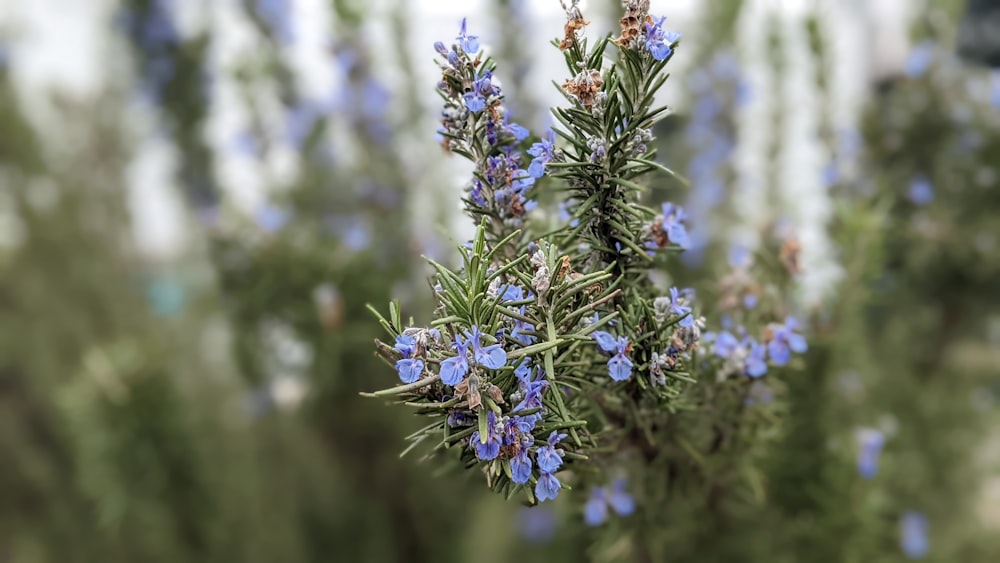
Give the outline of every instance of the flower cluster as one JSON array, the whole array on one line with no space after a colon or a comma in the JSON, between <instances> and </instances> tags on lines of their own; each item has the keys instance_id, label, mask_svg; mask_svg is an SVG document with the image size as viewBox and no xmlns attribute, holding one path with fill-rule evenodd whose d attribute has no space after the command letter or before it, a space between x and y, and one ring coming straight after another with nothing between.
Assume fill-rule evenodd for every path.
<instances>
[{"instance_id":1,"label":"flower cluster","mask_svg":"<svg viewBox=\"0 0 1000 563\"><path fill-rule=\"evenodd\" d=\"M439 132L444 148L473 162L473 177L467 186L465 208L478 224L473 241L459 248L462 263L456 270L431 261L434 271L434 319L427 328L413 328L394 303L380 322L395 344L377 343L379 353L395 369L402 384L365 395L396 400L433 420L407 440L431 445L431 455L449 455L482 472L490 488L508 497L524 493L531 504L553 499L570 486L592 491L583 515L594 526L613 512L624 517L638 508L621 481L609 483L599 468L614 465L616 452L655 447L638 429L663 429L681 396L699 381L693 369L720 361L694 362L705 328L693 290L660 285L662 257L690 245L686 211L668 202L656 211L640 205L643 177L655 171L674 173L656 162L652 131L666 108L653 108L654 93L665 81L665 66L677 48L678 36L663 30L663 18L650 18L646 1L629 1L618 40L606 37L590 47L578 34L587 23L572 2L561 42L570 76L561 86L569 106L553 109L557 123L540 139L513 123L493 74L495 68L464 21L452 45L435 44L443 79L437 86L445 103ZM768 365L783 365L806 345L791 319L768 327L759 341L733 338L726 330L714 341L716 355L745 343L753 352L739 371L761 375ZM536 225L527 214L536 204L530 198L543 190L555 191L564 217L561 225Z\"/></svg>"},{"instance_id":2,"label":"flower cluster","mask_svg":"<svg viewBox=\"0 0 1000 563\"><path fill-rule=\"evenodd\" d=\"M723 318L724 329L716 333L706 334L706 340L712 343L711 350L714 355L724 361L722 374L737 372L756 378L766 375L769 366L785 366L790 362L793 352L801 354L807 350L808 346L804 337L795 331L797 327L797 320L793 317L786 317L784 324L772 323L765 328L763 337L760 341L749 334L743 326L733 326L731 319Z\"/></svg>"},{"instance_id":3,"label":"flower cluster","mask_svg":"<svg viewBox=\"0 0 1000 563\"><path fill-rule=\"evenodd\" d=\"M635 499L625 491L626 481L622 479L616 479L610 487L594 487L588 500L584 507L584 520L590 526L599 526L607 520L609 509L618 515L624 517L630 516L635 510Z\"/></svg>"},{"instance_id":4,"label":"flower cluster","mask_svg":"<svg viewBox=\"0 0 1000 563\"><path fill-rule=\"evenodd\" d=\"M437 88L445 101L439 135L444 148L468 157L476 163L475 177L467 188L467 204L474 215L489 215L501 224L508 223L516 229L521 226L524 215L536 207L537 203L528 197L528 193L541 173L538 168L544 165L545 160L539 160L539 154L531 153L535 158L532 171L522 168L527 161L517 147L529 137L528 130L512 121L508 111L503 105L504 96L499 85L494 79L492 62L479 56L480 47L478 36L469 34L466 20L462 19L460 32L450 48L440 41L433 47L444 60L437 62L443 73Z\"/></svg>"}]
</instances>

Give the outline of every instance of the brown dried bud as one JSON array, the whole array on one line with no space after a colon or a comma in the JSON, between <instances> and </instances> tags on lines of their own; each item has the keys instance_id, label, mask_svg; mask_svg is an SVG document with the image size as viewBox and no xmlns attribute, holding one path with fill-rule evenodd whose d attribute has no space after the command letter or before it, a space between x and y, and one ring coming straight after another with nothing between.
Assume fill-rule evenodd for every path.
<instances>
[{"instance_id":1,"label":"brown dried bud","mask_svg":"<svg viewBox=\"0 0 1000 563\"><path fill-rule=\"evenodd\" d=\"M562 86L563 90L568 94L578 99L585 109L591 109L597 104L598 96L604 83L599 71L595 69L585 69L578 74L572 79L565 82Z\"/></svg>"},{"instance_id":2,"label":"brown dried bud","mask_svg":"<svg viewBox=\"0 0 1000 563\"><path fill-rule=\"evenodd\" d=\"M801 273L800 254L801 250L801 246L797 239L793 237L789 237L783 244L780 251L780 259L790 273L795 274Z\"/></svg>"}]
</instances>

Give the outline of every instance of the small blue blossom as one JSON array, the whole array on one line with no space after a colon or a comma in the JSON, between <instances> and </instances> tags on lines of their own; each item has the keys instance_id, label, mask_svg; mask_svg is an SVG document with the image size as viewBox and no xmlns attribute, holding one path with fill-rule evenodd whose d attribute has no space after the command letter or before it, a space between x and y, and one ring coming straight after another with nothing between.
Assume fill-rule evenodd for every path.
<instances>
[{"instance_id":1,"label":"small blue blossom","mask_svg":"<svg viewBox=\"0 0 1000 563\"><path fill-rule=\"evenodd\" d=\"M715 335L714 334L713 352L717 357L724 358L728 358L732 356L736 350L741 348L741 342L731 332L724 330Z\"/></svg>"},{"instance_id":2,"label":"small blue blossom","mask_svg":"<svg viewBox=\"0 0 1000 563\"><path fill-rule=\"evenodd\" d=\"M683 301L679 295L679 291L677 287L672 287L669 289L671 302L670 309L673 314L682 317L679 323L680 326L687 328L694 325L694 320L691 307L683 305Z\"/></svg>"},{"instance_id":3,"label":"small blue blossom","mask_svg":"<svg viewBox=\"0 0 1000 563\"><path fill-rule=\"evenodd\" d=\"M424 369L424 361L412 357L416 350L416 340L414 336L403 334L396 337L394 349L401 353L403 358L397 361L395 365L400 380L404 383L412 383L418 380Z\"/></svg>"},{"instance_id":4,"label":"small blue blossom","mask_svg":"<svg viewBox=\"0 0 1000 563\"><path fill-rule=\"evenodd\" d=\"M668 202L662 204L663 220L662 227L668 238L669 242L677 245L682 248L686 248L689 244L689 240L687 231L684 222L688 217L682 208Z\"/></svg>"},{"instance_id":5,"label":"small blue blossom","mask_svg":"<svg viewBox=\"0 0 1000 563\"><path fill-rule=\"evenodd\" d=\"M467 21L465 17L461 21L460 33L456 38L460 47L465 54L472 55L479 51L479 45L478 36L474 35L469 35L467 32Z\"/></svg>"},{"instance_id":6,"label":"small blue blossom","mask_svg":"<svg viewBox=\"0 0 1000 563\"><path fill-rule=\"evenodd\" d=\"M465 377L468 372L469 368L467 357L469 342L464 340L460 335L456 335L453 346L457 353L455 357L449 358L442 361L440 365L440 369L441 381L447 385L454 386L460 383Z\"/></svg>"},{"instance_id":7,"label":"small blue blossom","mask_svg":"<svg viewBox=\"0 0 1000 563\"><path fill-rule=\"evenodd\" d=\"M931 65L935 56L935 42L928 40L920 43L911 51L906 61L904 68L904 73L910 78L918 78L924 75Z\"/></svg>"},{"instance_id":8,"label":"small blue blossom","mask_svg":"<svg viewBox=\"0 0 1000 563\"><path fill-rule=\"evenodd\" d=\"M604 331L596 331L591 334L591 336L597 343L601 350L607 353L615 353L617 350L617 343L615 337L609 333Z\"/></svg>"},{"instance_id":9,"label":"small blue blossom","mask_svg":"<svg viewBox=\"0 0 1000 563\"><path fill-rule=\"evenodd\" d=\"M486 99L477 91L465 93L463 97L468 110L473 113L478 113L483 111L486 107Z\"/></svg>"},{"instance_id":10,"label":"small blue blossom","mask_svg":"<svg viewBox=\"0 0 1000 563\"><path fill-rule=\"evenodd\" d=\"M482 334L477 326L472 326L471 331L468 335L473 348L473 355L476 363L490 369L498 369L506 363L507 359L507 354L499 344L496 344L483 347L481 343Z\"/></svg>"},{"instance_id":11,"label":"small blue blossom","mask_svg":"<svg viewBox=\"0 0 1000 563\"><path fill-rule=\"evenodd\" d=\"M768 353L772 362L776 365L781 366L786 365L790 360L792 352L800 353L804 353L808 347L805 338L801 335L793 332L797 326L797 320L793 317L787 317L784 325L778 325L775 329L772 338L768 344Z\"/></svg>"},{"instance_id":12,"label":"small blue blossom","mask_svg":"<svg viewBox=\"0 0 1000 563\"><path fill-rule=\"evenodd\" d=\"M545 506L535 506L521 509L517 514L518 531L521 537L530 542L538 544L545 543L551 540L556 530L557 524L556 514L549 508Z\"/></svg>"},{"instance_id":13,"label":"small blue blossom","mask_svg":"<svg viewBox=\"0 0 1000 563\"><path fill-rule=\"evenodd\" d=\"M613 356L608 360L609 376L616 381L623 381L629 379L633 367L633 363L626 355L629 342L627 337L619 336L616 341L614 336L604 331L596 331L590 335L595 340L602 351Z\"/></svg>"},{"instance_id":14,"label":"small blue blossom","mask_svg":"<svg viewBox=\"0 0 1000 563\"><path fill-rule=\"evenodd\" d=\"M549 130L545 138L540 141L535 143L527 150L528 154L534 157L528 168L528 174L534 178L541 178L545 173L547 164L553 160L555 156L555 134L553 130Z\"/></svg>"},{"instance_id":15,"label":"small blue blossom","mask_svg":"<svg viewBox=\"0 0 1000 563\"><path fill-rule=\"evenodd\" d=\"M920 176L913 179L910 183L908 190L908 197L913 204L920 206L925 205L933 201L935 195L933 187L926 177Z\"/></svg>"},{"instance_id":16,"label":"small blue blossom","mask_svg":"<svg viewBox=\"0 0 1000 563\"><path fill-rule=\"evenodd\" d=\"M470 442L474 447L478 460L487 461L495 459L499 456L501 444L501 439L497 432L496 417L491 410L487 415L487 435L485 441L482 440L481 435L479 431L474 432L470 438Z\"/></svg>"},{"instance_id":17,"label":"small blue blossom","mask_svg":"<svg viewBox=\"0 0 1000 563\"><path fill-rule=\"evenodd\" d=\"M732 244L729 249L728 260L729 265L733 268L747 268L750 264L751 253L748 248L739 244Z\"/></svg>"},{"instance_id":18,"label":"small blue blossom","mask_svg":"<svg viewBox=\"0 0 1000 563\"><path fill-rule=\"evenodd\" d=\"M293 16L291 3L287 0L257 0L257 13L266 23L274 37L280 42L284 44L288 44L293 42L295 38Z\"/></svg>"},{"instance_id":19,"label":"small blue blossom","mask_svg":"<svg viewBox=\"0 0 1000 563\"><path fill-rule=\"evenodd\" d=\"M537 501L542 502L556 498L561 487L561 484L555 476L549 473L542 473L538 479L534 491Z\"/></svg>"},{"instance_id":20,"label":"small blue blossom","mask_svg":"<svg viewBox=\"0 0 1000 563\"><path fill-rule=\"evenodd\" d=\"M763 376L767 372L768 368L766 360L766 347L762 344L757 343L751 340L750 351L745 363L745 370L747 375L755 378Z\"/></svg>"},{"instance_id":21,"label":"small blue blossom","mask_svg":"<svg viewBox=\"0 0 1000 563\"><path fill-rule=\"evenodd\" d=\"M927 518L921 513L913 511L909 511L902 516L900 521L901 535L901 546L902 550L907 557L911 559L920 559L925 557L929 550L929 544L927 536L928 524Z\"/></svg>"},{"instance_id":22,"label":"small blue blossom","mask_svg":"<svg viewBox=\"0 0 1000 563\"><path fill-rule=\"evenodd\" d=\"M516 484L525 484L530 480L533 464L525 449L521 449L518 453L513 456L510 461L511 473L511 479Z\"/></svg>"},{"instance_id":23,"label":"small blue blossom","mask_svg":"<svg viewBox=\"0 0 1000 563\"><path fill-rule=\"evenodd\" d=\"M594 487L590 497L584 508L584 519L587 525L594 527L598 526L606 520L608 511L608 504L605 497L606 493L602 487Z\"/></svg>"},{"instance_id":24,"label":"small blue blossom","mask_svg":"<svg viewBox=\"0 0 1000 563\"><path fill-rule=\"evenodd\" d=\"M857 469L861 477L865 479L873 479L877 474L879 457L884 444L884 436L879 430L872 428L862 428L857 431L855 437L858 449Z\"/></svg>"},{"instance_id":25,"label":"small blue blossom","mask_svg":"<svg viewBox=\"0 0 1000 563\"><path fill-rule=\"evenodd\" d=\"M609 376L615 381L626 381L631 375L633 366L633 362L621 352L608 359Z\"/></svg>"},{"instance_id":26,"label":"small blue blossom","mask_svg":"<svg viewBox=\"0 0 1000 563\"><path fill-rule=\"evenodd\" d=\"M552 432L546 445L539 447L536 452L536 459L540 471L544 473L555 473L561 466L563 462L561 454L554 446L566 435Z\"/></svg>"},{"instance_id":27,"label":"small blue blossom","mask_svg":"<svg viewBox=\"0 0 1000 563\"><path fill-rule=\"evenodd\" d=\"M635 512L635 499L625 491L626 480L618 479L613 482L610 492L606 487L595 487L584 509L584 518L586 523L591 526L598 526L606 520L609 506L618 516L627 517Z\"/></svg>"},{"instance_id":28,"label":"small blue blossom","mask_svg":"<svg viewBox=\"0 0 1000 563\"><path fill-rule=\"evenodd\" d=\"M257 210L256 217L256 221L259 227L264 231L268 233L275 233L283 229L287 224L291 218L291 214L285 210L273 205L266 205Z\"/></svg>"},{"instance_id":29,"label":"small blue blossom","mask_svg":"<svg viewBox=\"0 0 1000 563\"><path fill-rule=\"evenodd\" d=\"M405 358L397 361L395 365L400 379L404 383L412 383L418 380L424 368L424 363L421 359Z\"/></svg>"},{"instance_id":30,"label":"small blue blossom","mask_svg":"<svg viewBox=\"0 0 1000 563\"><path fill-rule=\"evenodd\" d=\"M644 25L645 29L646 39L645 47L656 61L663 61L671 55L672 51L671 45L680 39L680 34L673 32L667 32L661 27L667 18L661 17L653 18L652 22L647 21Z\"/></svg>"}]
</instances>

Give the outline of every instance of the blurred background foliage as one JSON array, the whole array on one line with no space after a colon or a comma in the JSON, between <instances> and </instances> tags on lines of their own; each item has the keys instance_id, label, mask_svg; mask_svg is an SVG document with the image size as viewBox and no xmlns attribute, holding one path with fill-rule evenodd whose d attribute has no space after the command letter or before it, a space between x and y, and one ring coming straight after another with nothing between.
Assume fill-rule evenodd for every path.
<instances>
[{"instance_id":1,"label":"blurred background foliage","mask_svg":"<svg viewBox=\"0 0 1000 563\"><path fill-rule=\"evenodd\" d=\"M466 476L419 463L419 452L398 459L404 436L418 428L410 416L357 397L395 377L371 351L378 327L364 305L396 297L416 318L429 312L427 273L419 254L450 262L460 183L432 142L436 112L420 98L434 86L420 71L432 49L411 50L427 33L414 23L426 5L411 1L378 13L352 2L324 2L324 51L334 81L320 96L300 64L302 3L291 0L244 0L233 3L255 48L222 64L218 46L227 31L209 17L216 5L153 0L123 0L106 11L101 30L116 37L112 68L95 95L27 90L17 82L17 29L0 29L0 562L95 561L620 561L994 561L1000 551L1000 351L1000 186L1000 88L994 35L972 31L1000 18L996 2L914 2L906 25L911 47L895 69L857 78L861 101L846 121L839 112L838 29L821 2L793 20L749 0L709 3L684 23L683 66L668 83L678 107L657 133L662 161L691 179L691 188L659 178L650 201L682 201L694 217L695 247L671 276L700 291L711 323L724 317L734 244L758 257L751 285L777 315L802 310L810 321L810 349L799 372L762 390L745 381L709 382L697 388L671 430L689 438L693 449L634 462L640 512L593 529L583 526L577 495L537 509L502 503ZM512 111L538 135L549 122L537 84L542 71L525 38L560 35L561 17L541 19L527 1L495 0L476 14L502 29L493 46ZM133 170L151 140L168 147L167 175L184 205L173 217L184 242L166 258L139 244L143 176ZM788 169L796 100L782 85L804 75L816 97L808 136L822 163L812 169ZM817 248L806 230L828 242L834 269L818 299L767 299L806 291L787 261ZM220 146L212 135L222 80L243 109L244 128ZM251 205L222 163L234 155L260 165L252 174L261 196ZM881 436L878 473L866 480L857 468L871 430ZM590 6L599 33L612 30L620 3L610 0ZM705 411L741 400L751 415L729 420ZM821 222L802 215L802 201L826 201ZM928 521L925 550L907 515L915 512ZM757 182L747 182L746 153L757 153ZM763 22L766 33L746 33L746 20ZM47 114L31 110L32 97L47 99ZM775 101L752 122L755 101ZM755 41L761 58L748 60L747 41ZM445 41L456 29L433 30Z\"/></svg>"}]
</instances>

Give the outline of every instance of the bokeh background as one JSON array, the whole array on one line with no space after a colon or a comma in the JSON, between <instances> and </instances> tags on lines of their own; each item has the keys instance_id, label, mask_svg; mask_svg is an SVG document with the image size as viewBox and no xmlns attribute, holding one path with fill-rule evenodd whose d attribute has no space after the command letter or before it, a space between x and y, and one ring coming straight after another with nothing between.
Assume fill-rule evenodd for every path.
<instances>
[{"instance_id":1,"label":"bokeh background","mask_svg":"<svg viewBox=\"0 0 1000 563\"><path fill-rule=\"evenodd\" d=\"M471 168L438 147L433 41L452 41L464 16L495 59L512 114L538 136L552 123L546 108L565 102L551 82L565 79L562 55L549 42L562 33L563 13L558 0L87 0L0 1L0 562L273 561L564 561L633 559L626 544L587 528L571 500L531 509L491 496L477 479L398 454L419 421L357 394L392 384L395 375L372 354L379 327L364 305L398 298L409 315L429 318L429 289L421 254L449 264L473 228L459 201ZM699 534L699 521L639 522L670 541L677 561L998 561L1000 545L1000 148L1000 3L987 0L652 0L652 8L684 36L662 99L675 111L657 132L661 161L690 178L691 188L655 187L691 211L695 243L678 275L700 290L715 287L728 246L763 247L772 232L795 233L802 272L787 290L811 319L808 365L791 386L760 494ZM592 37L616 31L618 0L581 2ZM878 479L866 479L854 468L872 431L883 438ZM909 513L926 518L930 549L917 549Z\"/></svg>"}]
</instances>

